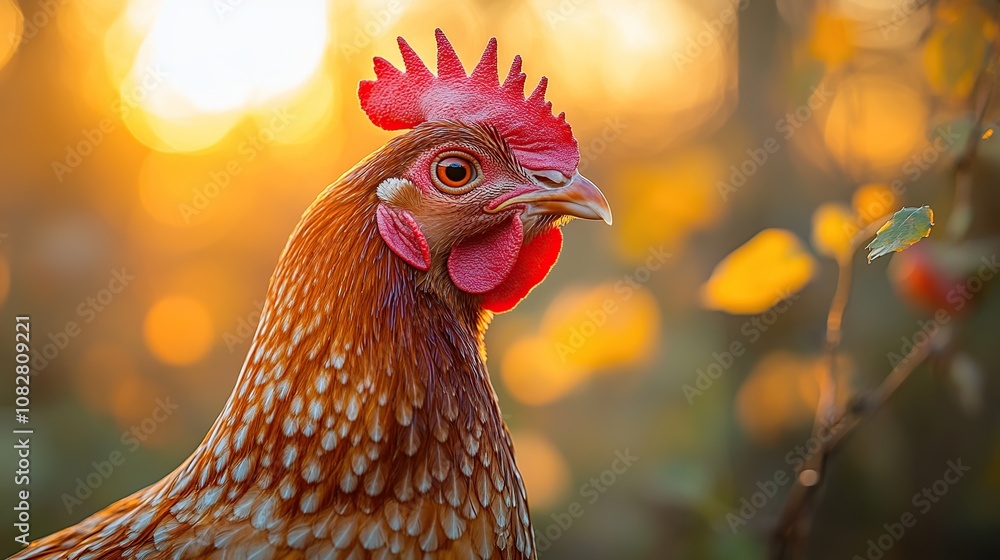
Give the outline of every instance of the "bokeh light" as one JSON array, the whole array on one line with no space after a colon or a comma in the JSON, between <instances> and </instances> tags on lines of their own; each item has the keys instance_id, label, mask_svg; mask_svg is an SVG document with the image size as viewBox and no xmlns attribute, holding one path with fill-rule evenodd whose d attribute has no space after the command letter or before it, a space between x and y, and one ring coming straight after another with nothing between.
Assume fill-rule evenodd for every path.
<instances>
[{"instance_id":1,"label":"bokeh light","mask_svg":"<svg viewBox=\"0 0 1000 560\"><path fill-rule=\"evenodd\" d=\"M148 310L144 325L144 333L147 346L154 356L166 363L178 366L190 365L202 359L211 347L215 335L211 317L202 303L189 297L177 295L163 297Z\"/></svg>"},{"instance_id":2,"label":"bokeh light","mask_svg":"<svg viewBox=\"0 0 1000 560\"><path fill-rule=\"evenodd\" d=\"M774 441L783 434L810 425L815 415L815 409L819 396L820 380L828 364L827 358L818 356L805 356L784 352L774 352L763 357L755 366L739 389L735 404L741 427L750 437L765 443ZM851 362L844 357L838 360L838 382L837 393L839 402L843 402L849 386L851 375Z\"/></svg>"},{"instance_id":3,"label":"bokeh light","mask_svg":"<svg viewBox=\"0 0 1000 560\"><path fill-rule=\"evenodd\" d=\"M858 47L890 51L896 49L915 47L931 20L932 2L914 2L903 6L896 0L834 0L827 3L830 11L850 22L851 33L849 39Z\"/></svg>"},{"instance_id":4,"label":"bokeh light","mask_svg":"<svg viewBox=\"0 0 1000 560\"><path fill-rule=\"evenodd\" d=\"M863 226L887 217L899 208L898 197L889 185L881 183L871 183L860 186L852 196L851 203L854 212Z\"/></svg>"},{"instance_id":5,"label":"bokeh light","mask_svg":"<svg viewBox=\"0 0 1000 560\"><path fill-rule=\"evenodd\" d=\"M521 431L510 434L515 446L517 462L527 491L531 497L533 507L548 509L557 503L567 491L571 480L569 468L561 452L541 433L534 431Z\"/></svg>"},{"instance_id":6,"label":"bokeh light","mask_svg":"<svg viewBox=\"0 0 1000 560\"><path fill-rule=\"evenodd\" d=\"M854 55L855 47L853 40L854 32L852 21L838 14L820 10L816 12L809 44L810 54L815 58L831 65L838 65L844 63Z\"/></svg>"},{"instance_id":7,"label":"bokeh light","mask_svg":"<svg viewBox=\"0 0 1000 560\"><path fill-rule=\"evenodd\" d=\"M723 202L715 186L721 167L720 156L708 148L701 147L682 151L659 165L634 166L623 169L616 179L621 195L616 201L615 211L620 223L616 230L622 253L631 259L640 261L646 258L650 247L664 246L670 250L676 250L682 246L689 235L716 222L723 213Z\"/></svg>"},{"instance_id":8,"label":"bokeh light","mask_svg":"<svg viewBox=\"0 0 1000 560\"><path fill-rule=\"evenodd\" d=\"M855 74L843 80L836 89L825 124L824 136L827 147L843 168L854 174L861 174L873 171L899 175L904 161L925 144L928 110L918 90L898 74Z\"/></svg>"},{"instance_id":9,"label":"bokeh light","mask_svg":"<svg viewBox=\"0 0 1000 560\"><path fill-rule=\"evenodd\" d=\"M0 0L0 35L6 39L0 42L0 68L7 64L14 54L21 42L23 37L24 25L23 16L17 4L12 0Z\"/></svg>"},{"instance_id":10,"label":"bokeh light","mask_svg":"<svg viewBox=\"0 0 1000 560\"><path fill-rule=\"evenodd\" d=\"M729 113L738 75L735 52L736 36L735 27L726 25L724 20L735 21L738 7L727 1L703 2L696 7L683 2L650 2L645 0L570 2L559 0L529 0L535 17L531 19L530 36L540 43L550 62L545 72L558 87L558 95L585 111L593 111L592 99L601 98L601 112L631 122L638 118L653 119L662 124L653 138L644 127L636 127L630 133L629 145L640 149L645 144L661 145ZM601 41L593 41L596 36L606 37ZM519 18L515 25L524 26Z\"/></svg>"},{"instance_id":11,"label":"bokeh light","mask_svg":"<svg viewBox=\"0 0 1000 560\"><path fill-rule=\"evenodd\" d=\"M617 370L641 362L649 357L654 350L660 327L660 320L657 303L649 291L612 284L603 284L592 288L565 290L547 309L536 334L530 334L514 342L503 357L501 369L506 386L516 398L527 404L540 405L557 400L594 374Z\"/></svg>"},{"instance_id":12,"label":"bokeh light","mask_svg":"<svg viewBox=\"0 0 1000 560\"><path fill-rule=\"evenodd\" d=\"M858 232L854 213L844 205L837 203L825 203L815 210L812 220L812 244L818 253L839 260L849 260L853 252L853 241Z\"/></svg>"},{"instance_id":13,"label":"bokeh light","mask_svg":"<svg viewBox=\"0 0 1000 560\"><path fill-rule=\"evenodd\" d=\"M284 6L266 3L247 3L236 7L224 3L208 4L194 0L176 0L159 3L150 28L139 50L133 73L138 78L144 72L156 70L170 78L171 97L153 95L143 105L163 116L187 116L184 105L201 112L220 112L257 106L305 82L318 69L327 41L326 3L321 0L307 0Z\"/></svg>"},{"instance_id":14,"label":"bokeh light","mask_svg":"<svg viewBox=\"0 0 1000 560\"><path fill-rule=\"evenodd\" d=\"M173 2L134 2L122 17L125 23L106 39L118 49L132 48L136 55L120 84L123 119L139 140L157 149L186 152L205 149L221 141L246 115L267 122L272 112L290 104L290 93L302 90L313 100L302 105L309 112L296 116L300 133L327 116L331 92L328 79L317 77L328 43L327 4L324 0L310 0L289 6L264 3L205 3L192 0ZM129 45L141 35L142 39L139 45Z\"/></svg>"}]
</instances>

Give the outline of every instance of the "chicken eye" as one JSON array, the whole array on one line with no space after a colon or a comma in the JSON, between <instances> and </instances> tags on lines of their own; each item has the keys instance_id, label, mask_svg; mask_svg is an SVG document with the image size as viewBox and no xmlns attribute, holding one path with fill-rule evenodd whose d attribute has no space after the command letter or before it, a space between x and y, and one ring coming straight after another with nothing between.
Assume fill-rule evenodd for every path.
<instances>
[{"instance_id":1,"label":"chicken eye","mask_svg":"<svg viewBox=\"0 0 1000 560\"><path fill-rule=\"evenodd\" d=\"M469 191L475 186L479 174L477 166L466 157L446 154L435 161L433 173L438 187L443 191L450 194L461 194Z\"/></svg>"}]
</instances>

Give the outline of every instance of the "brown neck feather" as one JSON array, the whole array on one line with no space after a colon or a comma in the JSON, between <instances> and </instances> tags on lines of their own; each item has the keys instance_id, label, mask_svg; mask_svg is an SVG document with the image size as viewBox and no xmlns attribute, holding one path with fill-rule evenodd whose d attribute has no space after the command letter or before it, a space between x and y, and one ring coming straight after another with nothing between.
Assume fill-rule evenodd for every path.
<instances>
[{"instance_id":1,"label":"brown neck feather","mask_svg":"<svg viewBox=\"0 0 1000 560\"><path fill-rule=\"evenodd\" d=\"M216 489L220 501L254 500L255 509L265 493L276 495L270 509L289 514L356 510L368 514L387 504L434 500L473 521L489 508L513 547L530 550L530 531L523 485L514 463L512 447L486 368L483 337L489 316L471 302L417 287L420 273L392 254L379 237L374 219L376 200L374 184L366 169L379 168L379 162L363 163L332 186L308 209L282 255L270 285L260 324L233 394L203 444L160 488L160 496L182 496L190 489ZM191 515L206 515L193 504Z\"/></svg>"},{"instance_id":2,"label":"brown neck feather","mask_svg":"<svg viewBox=\"0 0 1000 560\"><path fill-rule=\"evenodd\" d=\"M382 553L415 558L430 552L438 557L528 559L536 558L525 489L514 462L512 445L486 370L483 337L490 314L455 289L442 290L389 251L377 232L375 186L386 178L400 176L412 151L421 149L402 135L329 187L306 212L286 246L271 281L258 329L232 395L204 441L180 467L157 483L113 504L87 521L37 542L32 550L59 553L68 547L108 555L198 557L223 549L237 556L265 557L280 550L288 557L375 557Z\"/></svg>"}]
</instances>

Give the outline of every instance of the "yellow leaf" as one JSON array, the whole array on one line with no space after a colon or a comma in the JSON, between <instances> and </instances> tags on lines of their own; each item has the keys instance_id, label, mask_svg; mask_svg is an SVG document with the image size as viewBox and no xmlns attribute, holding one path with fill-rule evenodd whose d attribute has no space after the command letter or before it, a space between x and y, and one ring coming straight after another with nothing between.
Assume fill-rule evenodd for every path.
<instances>
[{"instance_id":1,"label":"yellow leaf","mask_svg":"<svg viewBox=\"0 0 1000 560\"><path fill-rule=\"evenodd\" d=\"M881 183L872 183L860 187L854 194L852 198L852 206L862 226L866 226L887 216L897 208L897 197L889 186Z\"/></svg>"},{"instance_id":2,"label":"yellow leaf","mask_svg":"<svg viewBox=\"0 0 1000 560\"><path fill-rule=\"evenodd\" d=\"M710 278L702 287L700 296L703 306L736 314L754 314L767 310L781 298L798 291L813 277L816 261L804 248L799 239L790 231L779 229L766 229L726 257L717 265Z\"/></svg>"},{"instance_id":3,"label":"yellow leaf","mask_svg":"<svg viewBox=\"0 0 1000 560\"><path fill-rule=\"evenodd\" d=\"M826 203L817 208L812 217L812 243L817 252L840 261L849 259L853 253L854 243L854 238L859 232L853 213L843 205L835 203Z\"/></svg>"},{"instance_id":4,"label":"yellow leaf","mask_svg":"<svg viewBox=\"0 0 1000 560\"><path fill-rule=\"evenodd\" d=\"M813 30L810 36L809 49L811 56L832 65L837 65L846 61L852 57L855 51L854 42L854 34L850 20L825 11L818 11L813 22Z\"/></svg>"}]
</instances>

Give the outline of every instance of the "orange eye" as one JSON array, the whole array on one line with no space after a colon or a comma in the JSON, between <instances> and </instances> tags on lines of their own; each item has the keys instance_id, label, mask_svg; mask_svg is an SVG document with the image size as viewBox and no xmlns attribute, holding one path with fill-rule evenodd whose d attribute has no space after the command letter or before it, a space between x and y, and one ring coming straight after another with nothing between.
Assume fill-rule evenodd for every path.
<instances>
[{"instance_id":1,"label":"orange eye","mask_svg":"<svg viewBox=\"0 0 1000 560\"><path fill-rule=\"evenodd\" d=\"M452 194L462 194L472 189L478 178L478 168L474 163L465 157L450 154L446 154L435 161L434 170L437 185L442 191Z\"/></svg>"}]
</instances>

